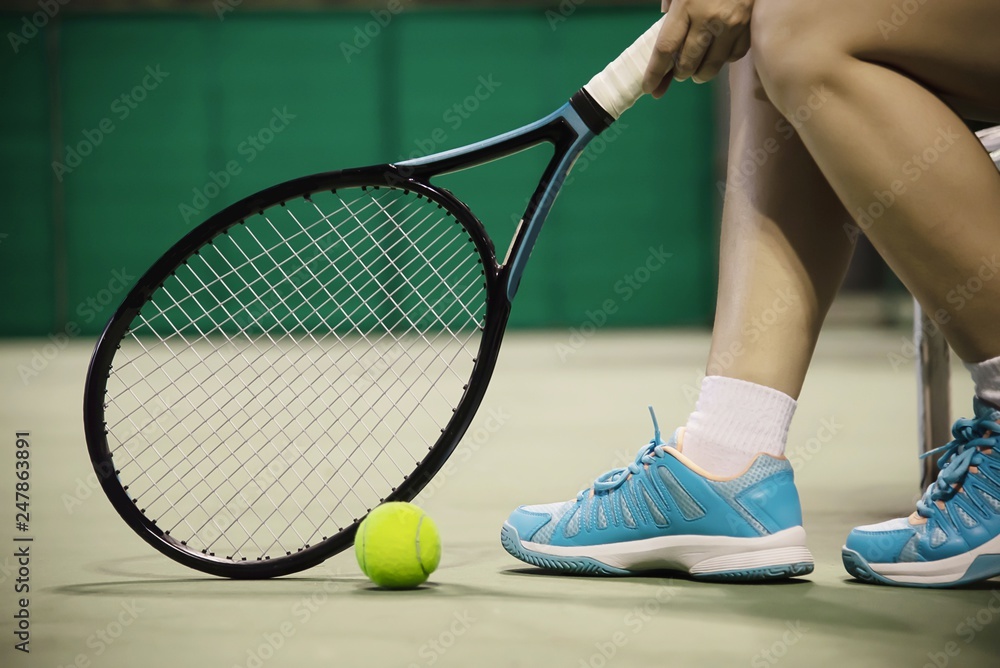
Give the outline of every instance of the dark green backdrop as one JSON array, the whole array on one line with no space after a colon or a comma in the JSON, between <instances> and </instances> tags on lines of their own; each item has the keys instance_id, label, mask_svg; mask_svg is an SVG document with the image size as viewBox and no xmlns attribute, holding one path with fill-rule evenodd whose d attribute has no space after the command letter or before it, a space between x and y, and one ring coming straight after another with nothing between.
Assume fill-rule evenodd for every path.
<instances>
[{"instance_id":1,"label":"dark green backdrop","mask_svg":"<svg viewBox=\"0 0 1000 668\"><path fill-rule=\"evenodd\" d=\"M555 108L657 17L653 10L579 10L553 26L543 10L477 11L401 11L383 29L368 12L302 13L250 13L237 9L224 15L66 15L13 52L8 38L0 49L0 75L5 99L0 108L0 191L7 206L0 237L0 274L8 296L0 313L0 335L43 335L76 323L86 333L97 333L122 296L120 285L138 276L162 251L204 217L268 184L316 171L389 161L474 141L533 120ZM513 326L578 327L611 299L610 326L708 324L713 308L715 246L711 89L686 83L675 87L665 101L643 100L580 160L547 225L524 277L512 318ZM443 179L478 212L502 251L548 153L538 149L484 168ZM2 34L21 32L21 15L0 15ZM659 246L672 255L660 268L640 269ZM78 166L66 152L83 144ZM227 162L240 172L225 181ZM66 164L70 171L53 170L53 160Z\"/></svg>"}]
</instances>

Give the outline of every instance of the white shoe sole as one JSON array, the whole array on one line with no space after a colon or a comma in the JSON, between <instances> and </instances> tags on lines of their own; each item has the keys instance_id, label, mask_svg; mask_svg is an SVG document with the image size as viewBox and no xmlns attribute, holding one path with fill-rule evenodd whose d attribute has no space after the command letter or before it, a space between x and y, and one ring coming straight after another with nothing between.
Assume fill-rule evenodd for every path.
<instances>
[{"instance_id":1,"label":"white shoe sole","mask_svg":"<svg viewBox=\"0 0 1000 668\"><path fill-rule=\"evenodd\" d=\"M983 580L1000 575L1000 535L979 547L960 555L935 561L892 563L870 563L858 553L843 546L844 563L849 573L862 580L913 586L939 587L960 585Z\"/></svg>"},{"instance_id":2,"label":"white shoe sole","mask_svg":"<svg viewBox=\"0 0 1000 668\"><path fill-rule=\"evenodd\" d=\"M556 546L520 540L514 527L505 522L502 533L502 542L511 555L534 565L561 571L612 574L626 574L654 570L677 570L708 579L754 580L790 577L807 574L813 570L813 557L806 546L806 534L801 525L766 536L747 538L689 535L666 536L640 540L589 546Z\"/></svg>"}]
</instances>

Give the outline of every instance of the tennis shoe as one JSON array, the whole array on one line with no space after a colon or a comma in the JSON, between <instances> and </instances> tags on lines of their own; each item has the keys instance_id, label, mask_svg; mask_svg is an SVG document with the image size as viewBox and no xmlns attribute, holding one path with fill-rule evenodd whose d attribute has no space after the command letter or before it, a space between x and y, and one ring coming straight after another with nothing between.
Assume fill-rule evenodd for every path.
<instances>
[{"instance_id":1,"label":"tennis shoe","mask_svg":"<svg viewBox=\"0 0 1000 668\"><path fill-rule=\"evenodd\" d=\"M655 435L628 466L606 472L569 502L522 506L512 513L501 529L501 543L514 558L547 570L571 574L626 575L656 570L681 571L697 579L725 581L752 581L787 578L811 573L814 559L806 546L800 504L788 459L760 453L742 474L727 479L712 476L683 455L683 429L678 429L668 443L663 441L651 407Z\"/></svg>"},{"instance_id":2,"label":"tennis shoe","mask_svg":"<svg viewBox=\"0 0 1000 668\"><path fill-rule=\"evenodd\" d=\"M911 516L855 528L849 535L842 551L843 562L848 572L859 580L870 583L919 587L949 587L977 582L1000 575L1000 411L976 399L974 403L974 419L958 419L952 429L953 441L922 456L938 455L939 477L927 488Z\"/></svg>"}]
</instances>

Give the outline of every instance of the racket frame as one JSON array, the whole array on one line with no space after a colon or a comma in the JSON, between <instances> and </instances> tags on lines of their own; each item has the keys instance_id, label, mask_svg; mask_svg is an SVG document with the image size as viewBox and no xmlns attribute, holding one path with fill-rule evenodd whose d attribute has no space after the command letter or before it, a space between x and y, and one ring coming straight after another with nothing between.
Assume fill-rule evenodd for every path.
<instances>
[{"instance_id":1,"label":"racket frame","mask_svg":"<svg viewBox=\"0 0 1000 668\"><path fill-rule=\"evenodd\" d=\"M397 163L398 168L411 170L425 178L453 172L479 165L531 148L543 142L553 143L555 149L518 225L501 268L507 286L506 293L508 301L512 301L518 289L523 272L542 227L565 179L579 155L590 141L612 122L582 88L571 100L555 111L536 122L480 142L424 157Z\"/></svg>"},{"instance_id":2,"label":"racket frame","mask_svg":"<svg viewBox=\"0 0 1000 668\"><path fill-rule=\"evenodd\" d=\"M104 414L107 383L116 350L137 314L173 271L207 243L233 226L282 202L319 192L358 187L388 187L411 191L439 204L464 226L482 259L487 304L482 336L470 379L452 417L427 455L383 501L411 501L441 468L464 436L483 398L495 366L513 299L529 256L548 213L570 169L589 141L612 122L582 88L572 100L539 121L481 142L404 162L321 173L299 178L264 189L223 209L190 232L155 262L130 291L107 324L98 341L88 369L84 400L84 427L91 461L103 490L119 514L142 539L173 560L200 571L234 579L258 579L286 575L310 568L351 546L361 517L355 519L354 524L295 552L271 558L239 561L190 548L147 517L120 480L109 444ZM555 149L517 227L503 262L498 262L493 243L480 220L448 190L430 183L431 178L502 158L544 143L551 143Z\"/></svg>"}]
</instances>

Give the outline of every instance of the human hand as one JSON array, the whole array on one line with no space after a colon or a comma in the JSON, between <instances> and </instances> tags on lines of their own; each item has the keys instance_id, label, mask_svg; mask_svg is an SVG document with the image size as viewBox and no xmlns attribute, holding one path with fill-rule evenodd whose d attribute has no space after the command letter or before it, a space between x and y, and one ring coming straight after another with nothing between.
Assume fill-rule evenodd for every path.
<instances>
[{"instance_id":1,"label":"human hand","mask_svg":"<svg viewBox=\"0 0 1000 668\"><path fill-rule=\"evenodd\" d=\"M671 79L684 80L690 77L700 84L715 77L725 63L738 60L746 54L750 45L749 26L753 0L662 0L662 8L667 14L658 36L654 52L647 67L643 83L643 90L658 98L664 93Z\"/></svg>"}]
</instances>

